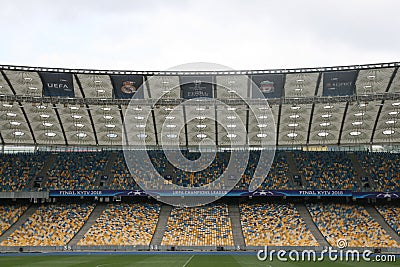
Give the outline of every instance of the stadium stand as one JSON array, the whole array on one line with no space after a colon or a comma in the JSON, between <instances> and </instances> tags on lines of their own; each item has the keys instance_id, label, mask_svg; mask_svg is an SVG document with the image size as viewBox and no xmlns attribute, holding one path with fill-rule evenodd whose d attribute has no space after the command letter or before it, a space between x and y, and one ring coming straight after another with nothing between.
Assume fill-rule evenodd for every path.
<instances>
[{"instance_id":1,"label":"stadium stand","mask_svg":"<svg viewBox=\"0 0 400 267\"><path fill-rule=\"evenodd\" d=\"M0 175L3 179L0 179L0 191L24 191L28 190L27 186L32 178L37 176L43 165L48 155L49 154L43 153L20 153L16 154L1 154L0 159Z\"/></svg>"},{"instance_id":2,"label":"stadium stand","mask_svg":"<svg viewBox=\"0 0 400 267\"><path fill-rule=\"evenodd\" d=\"M119 152L117 158L112 167L111 171L112 177L111 176L112 181L103 188L108 189L114 189L114 190L127 188L136 190L141 188L137 185L137 184L134 178L129 171L129 170L124 159L122 152Z\"/></svg>"},{"instance_id":3,"label":"stadium stand","mask_svg":"<svg viewBox=\"0 0 400 267\"><path fill-rule=\"evenodd\" d=\"M27 205L15 204L2 204L0 207L0 236L12 225L13 225L26 210L28 207Z\"/></svg>"},{"instance_id":4,"label":"stadium stand","mask_svg":"<svg viewBox=\"0 0 400 267\"><path fill-rule=\"evenodd\" d=\"M264 181L260 187L262 189L290 189L291 187L288 176L288 166L285 154L283 151L276 151L275 157L268 174ZM260 155L259 151L251 151L249 155L249 160L246 168L243 174L240 182L235 187L235 189L240 189L245 190L247 189L254 174Z\"/></svg>"},{"instance_id":5,"label":"stadium stand","mask_svg":"<svg viewBox=\"0 0 400 267\"><path fill-rule=\"evenodd\" d=\"M277 151L269 172L262 185L261 186L262 189L294 189L291 186L288 175L289 170L285 152L281 151ZM251 168L254 172L256 165Z\"/></svg>"},{"instance_id":6,"label":"stadium stand","mask_svg":"<svg viewBox=\"0 0 400 267\"><path fill-rule=\"evenodd\" d=\"M208 167L201 171L195 172L194 173L177 168L169 164L167 159L165 155L162 151L154 151L148 151L149 156L153 164L159 173L164 177L170 175L174 184L185 187L191 186L198 187L208 184L212 182L220 176L223 172L228 164L229 160L230 152L218 152L212 163ZM200 153L194 152L188 152L187 150L183 150L182 153L187 159L192 160L196 160L200 157ZM215 189L221 189L220 187Z\"/></svg>"},{"instance_id":7,"label":"stadium stand","mask_svg":"<svg viewBox=\"0 0 400 267\"><path fill-rule=\"evenodd\" d=\"M0 244L3 246L62 246L66 245L82 226L88 218L94 207L93 205L87 204L50 204L48 205L41 205L37 210L20 228L15 231L5 240Z\"/></svg>"},{"instance_id":8,"label":"stadium stand","mask_svg":"<svg viewBox=\"0 0 400 267\"><path fill-rule=\"evenodd\" d=\"M400 223L399 219L400 213L400 207L391 206L387 205L382 205L384 206L376 206L376 207L378 211L383 217L388 224L389 224L391 228L395 230L398 235L400 235Z\"/></svg>"},{"instance_id":9,"label":"stadium stand","mask_svg":"<svg viewBox=\"0 0 400 267\"><path fill-rule=\"evenodd\" d=\"M302 189L334 189L360 191L362 190L356 179L357 172L346 152L309 152L293 151L296 167L306 183ZM58 154L54 162L48 169L46 174L49 178L43 184L41 190L64 189L99 189L97 182L104 173L109 154L108 152L69 152ZM37 190L29 187L31 181L37 177L46 161L53 154L45 152L34 153L2 154L0 164L0 173L3 177L0 181L0 190L6 192L11 191L15 192L20 191ZM171 176L169 182L185 187L192 186L198 187L210 183L222 174L229 161L229 152L218 152L216 158L209 167L202 171L191 173L187 171L183 171L170 165L162 151L153 150L148 152L151 162L163 177ZM376 185L375 191L385 192L390 191L400 191L400 172L397 171L397 167L400 163L400 159L396 153L377 153L353 152L366 174L371 176ZM137 190L141 189L136 182L139 178L147 184L149 189L152 185L147 173L137 173L131 174L126 164L123 152L118 150L115 162L110 165L111 177L102 189L128 189ZM276 151L275 157L270 170L260 189L298 189L289 178L290 174L288 159L284 151ZM254 173L259 157L259 152L251 150L249 161L240 180L234 189L246 190ZM200 155L197 153L184 151L183 154L190 159L195 159ZM136 164L141 164L141 160L136 159Z\"/></svg>"},{"instance_id":10,"label":"stadium stand","mask_svg":"<svg viewBox=\"0 0 400 267\"><path fill-rule=\"evenodd\" d=\"M371 216L367 212L364 207L360 206L345 204L319 203L321 204L307 204L307 207L314 221L321 232L332 246L336 246L339 240L345 240L349 247L397 247L399 246Z\"/></svg>"},{"instance_id":11,"label":"stadium stand","mask_svg":"<svg viewBox=\"0 0 400 267\"><path fill-rule=\"evenodd\" d=\"M400 191L400 173L398 167L400 164L400 158L397 153L364 153L358 152L359 159L366 173L371 176L375 183L377 191Z\"/></svg>"},{"instance_id":12,"label":"stadium stand","mask_svg":"<svg viewBox=\"0 0 400 267\"><path fill-rule=\"evenodd\" d=\"M161 245L178 246L234 246L233 239L231 222L228 213L228 208L227 204L221 203L213 203L202 207L186 208L174 208L171 213L167 225L162 241Z\"/></svg>"},{"instance_id":13,"label":"stadium stand","mask_svg":"<svg viewBox=\"0 0 400 267\"><path fill-rule=\"evenodd\" d=\"M93 245L97 246L102 245L149 245L156 227L160 210L160 204L150 204L146 203L140 204L122 204L109 204L100 216L95 223L78 243L78 245Z\"/></svg>"},{"instance_id":14,"label":"stadium stand","mask_svg":"<svg viewBox=\"0 0 400 267\"><path fill-rule=\"evenodd\" d=\"M94 181L101 178L101 175L104 170L107 158L107 152L87 152L83 153L75 152L70 152L68 153L60 153L54 164L50 168L48 172L49 179L46 183L45 187L49 189L94 189Z\"/></svg>"},{"instance_id":15,"label":"stadium stand","mask_svg":"<svg viewBox=\"0 0 400 267\"><path fill-rule=\"evenodd\" d=\"M358 190L359 188L354 176L354 169L351 161L347 156L345 152L302 152L296 151L294 153L297 165L297 167L307 182L306 189L323 189Z\"/></svg>"},{"instance_id":16,"label":"stadium stand","mask_svg":"<svg viewBox=\"0 0 400 267\"><path fill-rule=\"evenodd\" d=\"M273 203L251 204L244 203L239 205L240 211L242 228L246 244L248 246L318 246L318 243L313 236L302 218L292 203L278 204Z\"/></svg>"}]
</instances>

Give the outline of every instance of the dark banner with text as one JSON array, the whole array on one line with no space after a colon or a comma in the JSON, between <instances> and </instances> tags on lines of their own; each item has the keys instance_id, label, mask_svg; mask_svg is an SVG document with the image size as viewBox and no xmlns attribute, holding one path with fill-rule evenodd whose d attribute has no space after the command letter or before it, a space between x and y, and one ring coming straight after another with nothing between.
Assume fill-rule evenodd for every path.
<instances>
[{"instance_id":1,"label":"dark banner with text","mask_svg":"<svg viewBox=\"0 0 400 267\"><path fill-rule=\"evenodd\" d=\"M73 80L72 74L66 73L39 72L39 75L43 84L42 93L43 96L47 96L54 97L52 96L61 97L75 97L74 91Z\"/></svg>"},{"instance_id":2,"label":"dark banner with text","mask_svg":"<svg viewBox=\"0 0 400 267\"><path fill-rule=\"evenodd\" d=\"M111 80L113 87L114 94L114 98L119 99L129 99L133 97L135 94L135 98L138 98L143 99L144 97L144 90L142 90L138 91L138 90L142 85L144 81L144 76L140 75L110 75Z\"/></svg>"},{"instance_id":3,"label":"dark banner with text","mask_svg":"<svg viewBox=\"0 0 400 267\"><path fill-rule=\"evenodd\" d=\"M213 77L211 76L181 76L180 78L181 90L181 97L184 99L190 99L203 97L206 98L213 98Z\"/></svg>"},{"instance_id":4,"label":"dark banner with text","mask_svg":"<svg viewBox=\"0 0 400 267\"><path fill-rule=\"evenodd\" d=\"M357 73L356 71L340 71L336 72L328 72L324 73L323 80L323 96L346 96L355 94L356 83Z\"/></svg>"}]
</instances>

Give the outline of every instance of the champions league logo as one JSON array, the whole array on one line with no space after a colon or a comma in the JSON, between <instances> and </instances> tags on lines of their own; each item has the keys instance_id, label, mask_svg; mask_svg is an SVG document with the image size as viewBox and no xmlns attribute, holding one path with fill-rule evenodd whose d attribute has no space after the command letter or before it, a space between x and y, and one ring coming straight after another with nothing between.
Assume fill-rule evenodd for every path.
<instances>
[{"instance_id":1,"label":"champions league logo","mask_svg":"<svg viewBox=\"0 0 400 267\"><path fill-rule=\"evenodd\" d=\"M399 196L395 193L391 193L385 192L387 193L381 193L376 196L378 198L399 198Z\"/></svg>"},{"instance_id":2,"label":"champions league logo","mask_svg":"<svg viewBox=\"0 0 400 267\"><path fill-rule=\"evenodd\" d=\"M130 81L127 81L123 82L123 84L121 88L121 91L126 94L134 94L137 90L138 89L134 86L134 82Z\"/></svg>"},{"instance_id":3,"label":"champions league logo","mask_svg":"<svg viewBox=\"0 0 400 267\"><path fill-rule=\"evenodd\" d=\"M275 92L274 82L267 80L260 82L259 90L264 94L268 93L272 93Z\"/></svg>"},{"instance_id":4,"label":"champions league logo","mask_svg":"<svg viewBox=\"0 0 400 267\"><path fill-rule=\"evenodd\" d=\"M197 80L193 81L193 86L189 87L190 89L190 90L187 94L188 97L194 97L192 98L199 97L208 97L210 96L207 90L206 84L202 84L202 81L200 80Z\"/></svg>"}]
</instances>

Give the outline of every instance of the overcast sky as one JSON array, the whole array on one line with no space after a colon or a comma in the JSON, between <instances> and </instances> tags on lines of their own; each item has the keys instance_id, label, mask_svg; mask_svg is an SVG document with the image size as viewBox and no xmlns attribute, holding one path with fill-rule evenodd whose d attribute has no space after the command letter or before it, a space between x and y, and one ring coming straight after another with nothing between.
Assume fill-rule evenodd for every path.
<instances>
[{"instance_id":1,"label":"overcast sky","mask_svg":"<svg viewBox=\"0 0 400 267\"><path fill-rule=\"evenodd\" d=\"M194 1L174 0L158 1L154 0L72 1L37 0L33 1L1 0L0 5L1 38L0 43L0 64L80 68L146 70L162 70L181 64L192 62L213 62L225 65L235 69L257 69L311 67L400 61L400 1L396 0L339 0L281 1L233 0L221 1L204 0Z\"/></svg>"}]
</instances>

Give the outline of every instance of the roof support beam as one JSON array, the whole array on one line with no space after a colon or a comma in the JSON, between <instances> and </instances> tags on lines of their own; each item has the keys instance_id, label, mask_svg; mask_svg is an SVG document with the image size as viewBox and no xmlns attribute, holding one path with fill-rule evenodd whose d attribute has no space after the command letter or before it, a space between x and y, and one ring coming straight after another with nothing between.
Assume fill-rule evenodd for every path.
<instances>
[{"instance_id":1,"label":"roof support beam","mask_svg":"<svg viewBox=\"0 0 400 267\"><path fill-rule=\"evenodd\" d=\"M347 111L349 106L349 102L347 102L346 105L343 116L340 129L338 141L338 145L340 145L341 141L342 133L344 127L345 119L346 121ZM359 70L356 71L355 79L354 83L356 83L357 80L359 75ZM358 102L359 101L356 97L356 101Z\"/></svg>"},{"instance_id":2,"label":"roof support beam","mask_svg":"<svg viewBox=\"0 0 400 267\"><path fill-rule=\"evenodd\" d=\"M276 130L277 130L276 137L276 146L280 145L279 144L279 137L280 127L281 115L282 109L282 105L279 105L278 116L278 120ZM286 75L284 75L283 78L283 88L285 88L286 82Z\"/></svg>"},{"instance_id":3,"label":"roof support beam","mask_svg":"<svg viewBox=\"0 0 400 267\"><path fill-rule=\"evenodd\" d=\"M331 97L320 96L285 98L285 97L273 99L268 99L268 103L271 105L292 104L294 105L320 103L330 103L332 104L337 103L361 101L365 102L383 100L389 99L394 100L400 100L400 92L388 92L386 93L380 93L365 95L335 96ZM100 106L107 105L129 105L130 99L112 99L112 98L101 100L97 98L65 98L43 97L38 98L33 96L13 95L0 95L0 101L7 102L41 103L81 105L96 105ZM150 99L141 99L136 101L138 105L155 107L177 105L181 104L184 100L182 99L162 99L158 100ZM234 106L237 105L243 105L243 99L217 99L220 101L228 105ZM246 103L253 105L263 104L266 101L262 99L245 99ZM195 104L188 103L187 105L197 105L200 103L203 105L211 105L215 102L204 100Z\"/></svg>"},{"instance_id":4,"label":"roof support beam","mask_svg":"<svg viewBox=\"0 0 400 267\"><path fill-rule=\"evenodd\" d=\"M153 109L151 111L152 120L154 129L156 143L157 147L159 145L158 134L157 128L156 126L155 113Z\"/></svg>"},{"instance_id":5,"label":"roof support beam","mask_svg":"<svg viewBox=\"0 0 400 267\"><path fill-rule=\"evenodd\" d=\"M53 104L53 107L55 111L57 117L60 124L60 127L62 131L65 143L65 145L69 146L68 145L68 142L66 136L65 129L64 131L64 126L62 122L59 114L58 109L57 109L55 104Z\"/></svg>"},{"instance_id":6,"label":"roof support beam","mask_svg":"<svg viewBox=\"0 0 400 267\"><path fill-rule=\"evenodd\" d=\"M362 70L367 69L375 69L392 67L396 67L400 66L400 62L389 62L385 63L380 63L357 65L322 67L301 68L293 69L280 69L258 70L236 70L214 71L163 71L132 71L110 70L77 69L59 68L34 67L24 66L4 65L0 65L0 70L32 71L57 72L65 73L82 74L108 75L121 74L133 74L150 76L155 75L171 76L182 75L211 75L235 75L267 74L271 73L275 74L306 73L310 73L332 71Z\"/></svg>"},{"instance_id":7,"label":"roof support beam","mask_svg":"<svg viewBox=\"0 0 400 267\"><path fill-rule=\"evenodd\" d=\"M312 125L313 115L314 115L315 103L312 104L310 119L309 122L307 137L306 144L307 146L309 143L310 137L310 133ZM322 80L322 73L319 73L317 80L316 86L315 90L314 95L317 95L321 80Z\"/></svg>"},{"instance_id":8,"label":"roof support beam","mask_svg":"<svg viewBox=\"0 0 400 267\"><path fill-rule=\"evenodd\" d=\"M98 144L98 139L94 125L93 119L90 111L89 106L88 104L84 105L86 106L89 117L93 131L96 144L97 146ZM77 78L77 74L74 74L74 77L76 81L81 92L83 98L85 98L85 94L82 87L81 83L78 77Z\"/></svg>"},{"instance_id":9,"label":"roof support beam","mask_svg":"<svg viewBox=\"0 0 400 267\"><path fill-rule=\"evenodd\" d=\"M377 126L381 113L384 103L383 99L379 108L378 113L375 120L373 130L371 136L370 141L371 145L373 142L374 136ZM393 72L390 78L389 82L385 91L385 93L389 92L391 86L395 77L396 77L399 67L396 67Z\"/></svg>"},{"instance_id":10,"label":"roof support beam","mask_svg":"<svg viewBox=\"0 0 400 267\"><path fill-rule=\"evenodd\" d=\"M32 127L24 109L22 106L21 102L17 101L18 105L19 105L22 112L24 116L26 122L27 122L29 130L30 130L31 135L35 145L36 144L37 144L35 135L34 134ZM15 95L16 93L13 87L13 86L8 78L2 70L1 73L3 76L8 85L14 94Z\"/></svg>"},{"instance_id":11,"label":"roof support beam","mask_svg":"<svg viewBox=\"0 0 400 267\"><path fill-rule=\"evenodd\" d=\"M187 126L188 122L187 121L186 111L186 107L184 104L182 108L183 108L184 123L185 135L185 145L187 148L189 143L188 134L188 130Z\"/></svg>"},{"instance_id":12,"label":"roof support beam","mask_svg":"<svg viewBox=\"0 0 400 267\"><path fill-rule=\"evenodd\" d=\"M3 146L5 145L5 143L2 135L0 131L0 139Z\"/></svg>"},{"instance_id":13,"label":"roof support beam","mask_svg":"<svg viewBox=\"0 0 400 267\"><path fill-rule=\"evenodd\" d=\"M122 111L122 109L120 105L118 105L120 115L122 124L122 126L124 133L125 143L124 145L123 139L121 142L123 147L125 145L129 146L129 143L127 133L126 126L124 122L124 115Z\"/></svg>"}]
</instances>

